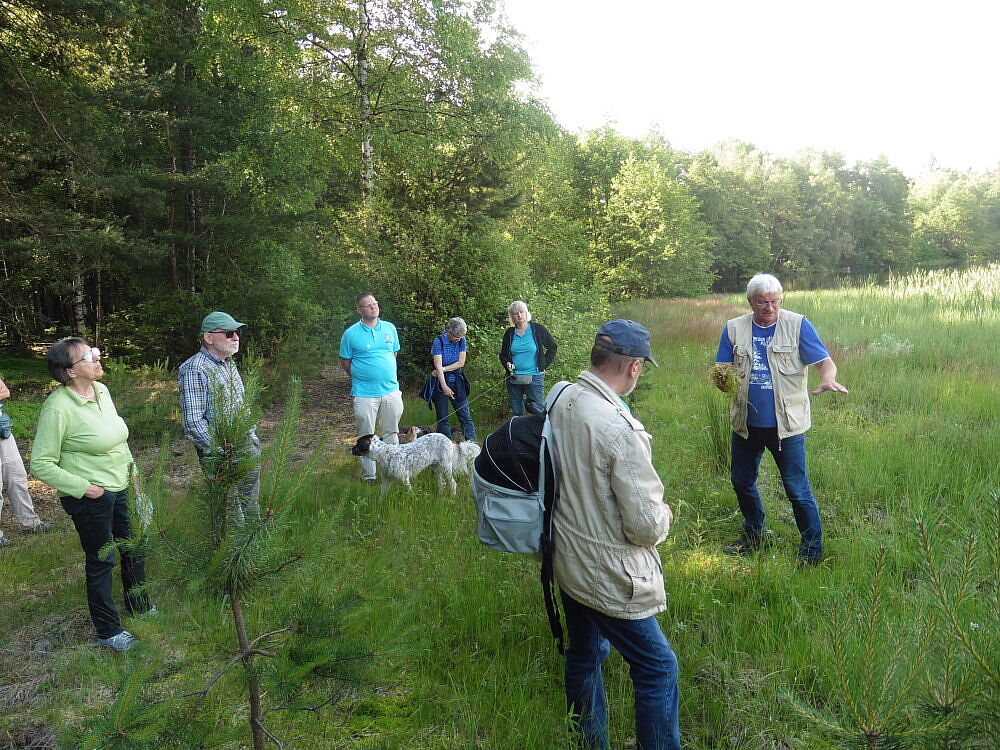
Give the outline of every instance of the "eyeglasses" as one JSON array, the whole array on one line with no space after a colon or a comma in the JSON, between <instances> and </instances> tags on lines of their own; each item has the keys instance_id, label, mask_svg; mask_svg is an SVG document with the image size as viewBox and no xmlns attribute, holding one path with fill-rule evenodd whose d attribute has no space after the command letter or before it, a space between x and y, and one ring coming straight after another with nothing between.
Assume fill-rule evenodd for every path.
<instances>
[{"instance_id":1,"label":"eyeglasses","mask_svg":"<svg viewBox=\"0 0 1000 750\"><path fill-rule=\"evenodd\" d=\"M91 348L85 352L81 358L70 365L70 367L81 362L93 363L100 360L101 356L101 351L97 348Z\"/></svg>"},{"instance_id":2,"label":"eyeglasses","mask_svg":"<svg viewBox=\"0 0 1000 750\"><path fill-rule=\"evenodd\" d=\"M781 303L780 299L771 301L758 299L755 299L750 302L753 306L762 308L775 307L780 307Z\"/></svg>"},{"instance_id":3,"label":"eyeglasses","mask_svg":"<svg viewBox=\"0 0 1000 750\"><path fill-rule=\"evenodd\" d=\"M238 330L225 330L227 331L219 330L216 331L211 331L208 333L217 334L224 334L226 339L231 339L238 336Z\"/></svg>"}]
</instances>

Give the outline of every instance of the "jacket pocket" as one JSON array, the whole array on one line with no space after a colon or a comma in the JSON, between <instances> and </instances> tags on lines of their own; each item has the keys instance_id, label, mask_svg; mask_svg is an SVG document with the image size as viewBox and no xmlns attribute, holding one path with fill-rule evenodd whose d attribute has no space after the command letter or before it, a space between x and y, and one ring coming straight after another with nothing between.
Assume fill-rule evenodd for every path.
<instances>
[{"instance_id":1,"label":"jacket pocket","mask_svg":"<svg viewBox=\"0 0 1000 750\"><path fill-rule=\"evenodd\" d=\"M621 558L622 563L631 585L631 593L627 605L641 608L648 605L650 601L650 596L653 591L655 582L658 578L658 567L652 559L645 554Z\"/></svg>"},{"instance_id":2,"label":"jacket pocket","mask_svg":"<svg viewBox=\"0 0 1000 750\"><path fill-rule=\"evenodd\" d=\"M775 366L780 373L784 375L797 375L803 370L804 366L798 352L797 347L787 346L772 346L771 353Z\"/></svg>"},{"instance_id":3,"label":"jacket pocket","mask_svg":"<svg viewBox=\"0 0 1000 750\"><path fill-rule=\"evenodd\" d=\"M739 377L744 378L748 376L752 367L752 352L749 348L738 345L733 346L733 365Z\"/></svg>"}]
</instances>

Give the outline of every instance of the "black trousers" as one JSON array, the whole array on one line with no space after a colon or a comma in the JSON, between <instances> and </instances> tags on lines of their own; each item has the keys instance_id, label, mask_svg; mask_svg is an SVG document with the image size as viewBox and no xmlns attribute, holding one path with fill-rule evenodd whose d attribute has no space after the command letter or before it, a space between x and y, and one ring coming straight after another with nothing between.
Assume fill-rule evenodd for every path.
<instances>
[{"instance_id":1,"label":"black trousers","mask_svg":"<svg viewBox=\"0 0 1000 750\"><path fill-rule=\"evenodd\" d=\"M102 547L114 539L126 539L131 536L127 504L128 490L106 492L97 499L60 497L63 507L73 520L85 555L85 571L88 606L98 638L110 638L123 631L118 611L114 604L112 594L112 572L115 565L115 554L111 551L104 560L99 553ZM139 556L122 551L121 572L126 611L130 614L143 613L151 607L145 590L135 590L145 582L144 560Z\"/></svg>"}]
</instances>

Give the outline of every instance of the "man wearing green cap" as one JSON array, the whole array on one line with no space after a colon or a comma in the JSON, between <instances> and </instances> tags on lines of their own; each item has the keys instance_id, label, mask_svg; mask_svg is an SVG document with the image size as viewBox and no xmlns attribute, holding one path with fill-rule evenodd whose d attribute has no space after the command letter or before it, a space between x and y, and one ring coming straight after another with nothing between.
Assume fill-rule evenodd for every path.
<instances>
[{"instance_id":1,"label":"man wearing green cap","mask_svg":"<svg viewBox=\"0 0 1000 750\"><path fill-rule=\"evenodd\" d=\"M237 408L243 404L244 385L236 364L232 359L239 349L240 338L239 329L246 326L225 312L215 311L203 318L201 329L201 350L180 366L178 380L183 429L185 436L193 442L203 467L207 469L206 460L211 454L213 440L212 429L215 416L222 409ZM240 490L240 511L258 512L259 472L258 467ZM250 447L256 456L260 456L260 442L253 427L248 434ZM227 403L214 403L219 394L223 394Z\"/></svg>"}]
</instances>

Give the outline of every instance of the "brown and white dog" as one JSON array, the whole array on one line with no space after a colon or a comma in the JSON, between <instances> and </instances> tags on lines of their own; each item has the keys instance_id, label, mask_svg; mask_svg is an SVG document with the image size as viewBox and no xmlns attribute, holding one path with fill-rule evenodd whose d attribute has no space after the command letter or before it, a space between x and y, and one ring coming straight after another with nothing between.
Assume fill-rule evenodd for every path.
<instances>
[{"instance_id":1,"label":"brown and white dog","mask_svg":"<svg viewBox=\"0 0 1000 750\"><path fill-rule=\"evenodd\" d=\"M411 479L425 469L433 465L438 478L439 486L443 489L446 480L453 495L457 490L454 474L470 474L473 462L480 452L480 446L471 440L455 444L451 439L441 433L429 433L405 445L395 445L384 442L376 435L366 435L359 438L352 449L352 454L373 459L387 475L403 483L411 490Z\"/></svg>"}]
</instances>

